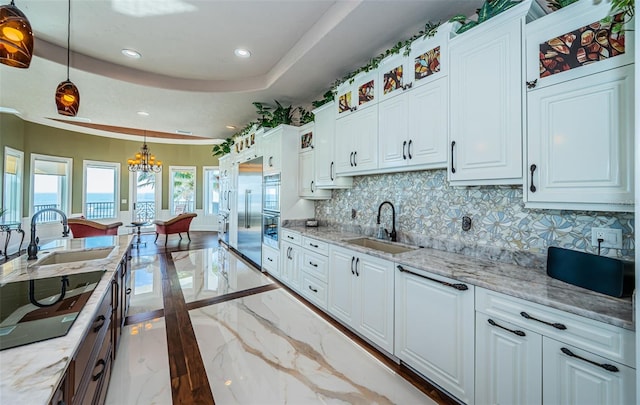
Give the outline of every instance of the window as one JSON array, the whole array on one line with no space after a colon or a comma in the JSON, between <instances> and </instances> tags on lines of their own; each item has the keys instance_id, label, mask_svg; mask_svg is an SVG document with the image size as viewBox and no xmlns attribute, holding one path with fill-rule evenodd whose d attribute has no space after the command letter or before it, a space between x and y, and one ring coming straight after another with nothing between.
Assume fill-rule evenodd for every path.
<instances>
[{"instance_id":1,"label":"window","mask_svg":"<svg viewBox=\"0 0 640 405\"><path fill-rule=\"evenodd\" d=\"M196 182L196 167L178 166L170 166L170 211L172 215L175 215L187 212L194 212L195 208L195 196L196 190L195 186Z\"/></svg>"},{"instance_id":2,"label":"window","mask_svg":"<svg viewBox=\"0 0 640 405\"><path fill-rule=\"evenodd\" d=\"M117 218L119 213L119 180L120 164L107 162L87 161L83 162L84 179L83 190L83 208L84 216L89 219L96 219Z\"/></svg>"},{"instance_id":3,"label":"window","mask_svg":"<svg viewBox=\"0 0 640 405\"><path fill-rule=\"evenodd\" d=\"M68 214L70 210L71 194L71 188L72 158L67 158L35 154L31 154L31 210L33 214L43 209L50 208L56 208ZM37 222L48 222L59 221L59 215L53 211L44 213L37 218Z\"/></svg>"},{"instance_id":4,"label":"window","mask_svg":"<svg viewBox=\"0 0 640 405\"><path fill-rule=\"evenodd\" d=\"M219 185L219 171L218 167L203 167L204 189L203 197L204 201L204 215L214 216L218 214L220 198L219 193L220 192Z\"/></svg>"},{"instance_id":5,"label":"window","mask_svg":"<svg viewBox=\"0 0 640 405\"><path fill-rule=\"evenodd\" d=\"M4 163L3 190L3 199L2 206L6 211L0 220L0 222L20 222L22 217L23 171L24 152L7 147L5 147Z\"/></svg>"}]
</instances>

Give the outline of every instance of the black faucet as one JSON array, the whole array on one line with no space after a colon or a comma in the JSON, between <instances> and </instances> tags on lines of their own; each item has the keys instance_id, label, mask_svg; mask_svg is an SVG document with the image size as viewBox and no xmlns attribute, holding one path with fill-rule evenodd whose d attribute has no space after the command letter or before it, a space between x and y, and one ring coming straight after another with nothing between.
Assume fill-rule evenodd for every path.
<instances>
[{"instance_id":1,"label":"black faucet","mask_svg":"<svg viewBox=\"0 0 640 405\"><path fill-rule=\"evenodd\" d=\"M38 245L39 239L36 235L36 221L37 217L39 217L41 213L51 211L58 213L62 218L63 231L62 236L67 237L69 233L67 218L66 214L62 211L58 209L54 208L46 208L36 212L31 219L31 227L30 242L27 249L28 256L28 260L33 260L37 259Z\"/></svg>"},{"instance_id":2,"label":"black faucet","mask_svg":"<svg viewBox=\"0 0 640 405\"><path fill-rule=\"evenodd\" d=\"M391 206L392 212L392 230L390 234L385 228L385 231L390 237L393 242L397 241L397 235L395 225L396 219L395 208L393 204L389 201L383 201L378 208L377 223L379 226L381 222L380 215L381 217L381 210L383 206L383 205L387 204Z\"/></svg>"}]
</instances>

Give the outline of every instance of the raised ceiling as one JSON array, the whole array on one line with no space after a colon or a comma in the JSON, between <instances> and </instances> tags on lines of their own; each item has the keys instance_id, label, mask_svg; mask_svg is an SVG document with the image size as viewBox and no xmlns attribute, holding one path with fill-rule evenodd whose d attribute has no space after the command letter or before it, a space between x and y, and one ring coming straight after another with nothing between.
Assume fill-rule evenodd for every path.
<instances>
[{"instance_id":1,"label":"raised ceiling","mask_svg":"<svg viewBox=\"0 0 640 405\"><path fill-rule=\"evenodd\" d=\"M291 0L287 1L263 0L71 0L71 80L80 88L81 102L78 116L67 121L93 125L75 129L83 132L126 138L130 128L173 134L180 130L199 138L224 139L237 131L224 126L231 125L241 128L256 118L253 101L307 107L325 92L335 80L363 65L373 56L416 33L429 21L443 21L455 14L471 15L483 0ZM64 122L56 112L54 95L57 84L66 79L67 0L16 0L16 4L30 20L36 40L33 60L29 69L18 69L0 65L0 111L15 111L25 120L68 129L76 127ZM135 49L143 55L140 59L125 58L121 52L123 48ZM251 58L239 59L233 50L240 47L251 50ZM146 111L150 116L139 116L137 111Z\"/></svg>"}]
</instances>

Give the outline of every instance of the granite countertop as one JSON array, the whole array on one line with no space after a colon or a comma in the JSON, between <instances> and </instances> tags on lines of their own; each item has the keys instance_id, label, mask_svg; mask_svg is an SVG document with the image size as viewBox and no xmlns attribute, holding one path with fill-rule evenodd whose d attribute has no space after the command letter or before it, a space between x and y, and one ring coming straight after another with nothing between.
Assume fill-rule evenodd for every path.
<instances>
[{"instance_id":1,"label":"granite countertop","mask_svg":"<svg viewBox=\"0 0 640 405\"><path fill-rule=\"evenodd\" d=\"M106 258L82 262L37 266L27 261L27 256L23 255L0 266L0 285L9 282L49 277L58 275L83 273L99 270L106 270L100 281L76 319L68 333L64 336L13 348L0 351L0 399L3 403L48 404L53 395L88 328L92 324L99 304L105 296L114 273L132 240L133 235L106 236L76 239L61 238L41 246L41 250L38 254L40 260L48 252L93 249L115 246L112 252Z\"/></svg>"},{"instance_id":2,"label":"granite countertop","mask_svg":"<svg viewBox=\"0 0 640 405\"><path fill-rule=\"evenodd\" d=\"M422 248L399 254L391 254L355 245L347 245L350 249L389 260L401 265L410 266L434 274L447 277L466 283L561 310L567 312L634 331L633 308L633 301L631 297L617 298L602 294L566 283L548 276L544 269L527 267L428 248ZM362 237L363 235L350 232L343 232L332 227L309 228L302 226L290 226L285 228L324 241L344 246L344 240Z\"/></svg>"}]
</instances>

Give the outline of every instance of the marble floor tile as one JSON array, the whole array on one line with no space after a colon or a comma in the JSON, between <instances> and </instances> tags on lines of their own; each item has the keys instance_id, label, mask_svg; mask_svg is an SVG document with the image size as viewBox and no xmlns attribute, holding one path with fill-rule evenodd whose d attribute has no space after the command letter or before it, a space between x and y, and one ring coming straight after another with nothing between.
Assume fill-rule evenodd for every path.
<instances>
[{"instance_id":1,"label":"marble floor tile","mask_svg":"<svg viewBox=\"0 0 640 405\"><path fill-rule=\"evenodd\" d=\"M163 318L156 318L151 320L127 326L123 330L122 339L119 346L116 360L111 367L113 367L105 405L134 405L138 404L153 405L172 405L172 399L165 323Z\"/></svg>"},{"instance_id":2,"label":"marble floor tile","mask_svg":"<svg viewBox=\"0 0 640 405\"><path fill-rule=\"evenodd\" d=\"M172 257L180 282L185 302L191 302L216 297L273 283L271 280L260 272L248 266L227 250L222 248L207 248L207 249L173 252Z\"/></svg>"},{"instance_id":3,"label":"marble floor tile","mask_svg":"<svg viewBox=\"0 0 640 405\"><path fill-rule=\"evenodd\" d=\"M164 308L163 300L162 283L162 277L159 258L157 255L148 255L146 256L134 256L131 261L131 286L132 290L128 315L147 312Z\"/></svg>"},{"instance_id":4,"label":"marble floor tile","mask_svg":"<svg viewBox=\"0 0 640 405\"><path fill-rule=\"evenodd\" d=\"M216 404L309 404L314 403L337 404L436 404L433 401L309 309L302 305L287 292L279 289L189 311Z\"/></svg>"}]
</instances>

